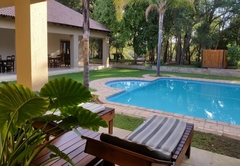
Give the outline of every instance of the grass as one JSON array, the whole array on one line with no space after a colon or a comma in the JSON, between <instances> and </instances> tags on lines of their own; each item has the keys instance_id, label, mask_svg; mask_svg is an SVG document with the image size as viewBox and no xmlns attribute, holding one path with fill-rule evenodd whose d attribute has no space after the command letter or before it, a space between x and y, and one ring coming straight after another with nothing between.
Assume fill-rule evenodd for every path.
<instances>
[{"instance_id":1,"label":"grass","mask_svg":"<svg viewBox=\"0 0 240 166\"><path fill-rule=\"evenodd\" d=\"M116 77L137 77L141 78L143 74L149 74L154 76L156 75L156 71L150 70L146 70L130 69L110 68L109 69L95 70L90 71L89 78L90 81L103 78ZM239 81L240 83L240 79L239 77L219 76L210 75L196 74L179 73L173 72L161 72L162 75L171 75L183 77L199 78L210 79L216 80L216 79L220 80ZM70 78L79 82L83 82L83 73L81 72L77 72L79 73L71 73L58 75L54 76L50 76L49 79L50 80L57 78L63 77Z\"/></svg>"},{"instance_id":2,"label":"grass","mask_svg":"<svg viewBox=\"0 0 240 166\"><path fill-rule=\"evenodd\" d=\"M235 81L239 81L240 83L240 77L236 77L224 76L208 75L199 74L183 73L166 72L161 72L164 74L168 75L172 75L182 77L197 78L217 80L222 80Z\"/></svg>"},{"instance_id":3,"label":"grass","mask_svg":"<svg viewBox=\"0 0 240 166\"><path fill-rule=\"evenodd\" d=\"M143 74L153 74L156 72L154 71L142 70L126 69L122 69L112 68L110 69L94 70L90 71L89 78L90 81L103 78L116 77L142 77ZM72 73L57 75L55 76L51 76L50 75L49 80L55 79L53 78L57 78L64 77L71 78L79 82L83 82L83 72L79 72L77 73Z\"/></svg>"},{"instance_id":4,"label":"grass","mask_svg":"<svg viewBox=\"0 0 240 166\"><path fill-rule=\"evenodd\" d=\"M140 118L137 118L129 116L123 115L115 114L114 123L114 127L120 128L126 130L132 131L137 128L140 124L144 122L144 119Z\"/></svg>"},{"instance_id":5,"label":"grass","mask_svg":"<svg viewBox=\"0 0 240 166\"><path fill-rule=\"evenodd\" d=\"M237 140L222 136L215 135L210 133L206 133L197 131L194 131L194 135L192 141L192 146L201 149L205 150L224 155L237 158L240 159L240 140ZM116 114L115 118L114 119L114 127L115 127L127 130L132 131L138 127L138 126L145 120L141 118L131 117L129 116Z\"/></svg>"},{"instance_id":6,"label":"grass","mask_svg":"<svg viewBox=\"0 0 240 166\"><path fill-rule=\"evenodd\" d=\"M237 140L230 138L222 136L215 135L210 133L205 133L197 131L194 131L194 135L192 143L192 146L197 148L209 151L220 154L233 157L240 159L240 140Z\"/></svg>"},{"instance_id":7,"label":"grass","mask_svg":"<svg viewBox=\"0 0 240 166\"><path fill-rule=\"evenodd\" d=\"M90 81L96 80L97 79L113 77L137 77L141 78L143 74L149 74L153 76L157 75L156 74L156 71L151 70L147 70L129 69L111 68L107 68L109 69L95 70L90 71L89 78ZM161 72L161 74L165 76L170 75L172 75L182 77L201 78L207 79L220 80L239 81L240 83L240 79L239 77L219 76L210 75L196 74L179 73L173 72ZM74 73L62 74L54 76L49 76L49 80L52 80L56 78L67 77L65 78L70 78L79 82L83 83L83 72L77 72L79 73ZM3 85L1 84L0 84L1 87ZM16 81L12 81L10 82L14 82Z\"/></svg>"}]
</instances>

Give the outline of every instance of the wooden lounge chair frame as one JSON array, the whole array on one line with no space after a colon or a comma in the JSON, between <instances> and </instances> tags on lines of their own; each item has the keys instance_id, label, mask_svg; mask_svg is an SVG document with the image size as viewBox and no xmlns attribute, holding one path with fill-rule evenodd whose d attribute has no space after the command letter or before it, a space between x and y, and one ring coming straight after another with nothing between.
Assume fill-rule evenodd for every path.
<instances>
[{"instance_id":1,"label":"wooden lounge chair frame","mask_svg":"<svg viewBox=\"0 0 240 166\"><path fill-rule=\"evenodd\" d=\"M91 155L84 152L86 140L83 139L73 131L69 131L52 142L51 144L53 144L68 155L72 159L75 164L80 166L87 165L94 165L98 162L101 162L101 159L96 158L96 157ZM109 134L112 134L113 130L113 121L115 114L115 109L113 108L105 107L105 110L98 113L99 116L103 118L107 123L108 121L108 130ZM47 148L44 148L40 153L35 159L33 163L31 164L32 166L39 165L43 163L48 160L51 153ZM100 134L101 133L95 132L91 130L83 129L79 127L78 130L80 133L87 137L99 140ZM62 165L69 165L65 160L61 159L54 161L47 164L45 165L57 165L55 166ZM44 123L40 122L34 124L34 127L37 128L41 127ZM49 124L46 129L48 130L52 128L54 128L54 122L53 124ZM58 134L54 129L51 134Z\"/></svg>"},{"instance_id":2,"label":"wooden lounge chair frame","mask_svg":"<svg viewBox=\"0 0 240 166\"><path fill-rule=\"evenodd\" d=\"M85 152L107 161L106 163L112 163L117 164L123 166L137 166L142 165L140 166L161 165L172 165L179 166L181 163L184 156L185 155L189 158L190 156L191 142L193 135L193 131L194 125L189 123L187 123L187 125L182 137L176 148L175 152L174 152L170 161L160 160L143 155L111 144L101 141L98 137L96 138L92 138L87 136L83 136L81 137L87 140L85 150Z\"/></svg>"},{"instance_id":3,"label":"wooden lounge chair frame","mask_svg":"<svg viewBox=\"0 0 240 166\"><path fill-rule=\"evenodd\" d=\"M105 110L98 112L98 115L104 120L108 123L108 133L111 134L113 133L113 120L115 116L115 110L114 108L106 107L105 106ZM53 121L52 123L48 123L48 124L45 128L46 131L50 131L50 135L57 135L61 133L62 133L63 130L59 129L59 128L52 130L49 129L53 129L56 125ZM33 127L37 128L41 128L45 123L46 122L35 122L33 125Z\"/></svg>"}]
</instances>

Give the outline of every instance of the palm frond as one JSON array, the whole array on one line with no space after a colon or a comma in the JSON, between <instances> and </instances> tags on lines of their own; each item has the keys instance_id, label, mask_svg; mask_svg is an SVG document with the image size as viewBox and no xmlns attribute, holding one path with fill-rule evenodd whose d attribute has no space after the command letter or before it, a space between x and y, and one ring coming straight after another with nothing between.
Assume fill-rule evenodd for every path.
<instances>
[{"instance_id":1,"label":"palm frond","mask_svg":"<svg viewBox=\"0 0 240 166\"><path fill-rule=\"evenodd\" d=\"M150 11L154 10L158 10L158 8L157 4L150 4L147 8L145 12L146 19L148 22L148 18Z\"/></svg>"}]
</instances>

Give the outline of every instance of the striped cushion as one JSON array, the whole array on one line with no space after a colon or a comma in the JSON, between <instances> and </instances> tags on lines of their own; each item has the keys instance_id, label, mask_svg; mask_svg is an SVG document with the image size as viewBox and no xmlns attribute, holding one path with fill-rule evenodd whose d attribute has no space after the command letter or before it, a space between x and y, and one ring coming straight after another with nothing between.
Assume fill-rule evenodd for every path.
<instances>
[{"instance_id":1,"label":"striped cushion","mask_svg":"<svg viewBox=\"0 0 240 166\"><path fill-rule=\"evenodd\" d=\"M184 121L180 121L179 119L163 117L155 115L151 117L150 117L129 135L125 138L126 140L139 144L147 146L149 150L153 150L159 152L160 157L163 156L166 158L170 159L173 151L174 151L181 138L186 127L186 123Z\"/></svg>"},{"instance_id":2,"label":"striped cushion","mask_svg":"<svg viewBox=\"0 0 240 166\"><path fill-rule=\"evenodd\" d=\"M166 154L160 153L160 152L156 150L152 150L147 146L139 144L132 142L130 142L124 139L119 138L115 136L113 136L109 134L102 133L100 136L100 140L104 142L106 142L113 145L120 147L127 150L131 151L147 156L157 159L164 160L168 160L172 159L170 157L165 155Z\"/></svg>"},{"instance_id":3,"label":"striped cushion","mask_svg":"<svg viewBox=\"0 0 240 166\"><path fill-rule=\"evenodd\" d=\"M91 111L95 113L97 113L101 111L105 110L105 106L102 104L88 103L82 103L77 106L82 106L82 107Z\"/></svg>"}]
</instances>

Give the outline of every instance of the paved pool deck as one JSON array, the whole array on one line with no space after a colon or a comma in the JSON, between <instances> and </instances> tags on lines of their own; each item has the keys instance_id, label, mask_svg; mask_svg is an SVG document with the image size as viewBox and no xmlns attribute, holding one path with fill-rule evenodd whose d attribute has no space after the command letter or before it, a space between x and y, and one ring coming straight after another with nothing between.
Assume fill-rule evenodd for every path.
<instances>
[{"instance_id":1,"label":"paved pool deck","mask_svg":"<svg viewBox=\"0 0 240 166\"><path fill-rule=\"evenodd\" d=\"M199 118L172 113L151 109L150 109L134 106L124 104L120 104L112 102L106 100L107 97L121 92L122 90L114 88L110 88L104 84L109 81L120 80L124 80L128 79L135 80L144 80L151 81L159 78L159 77L152 77L148 75L144 75L143 78L125 78L127 77L120 78L122 77L114 78L108 78L100 79L93 81L90 82L90 88L92 88L96 90L93 94L99 95L99 100L106 106L115 108L116 113L138 117L147 118L155 114L164 116L169 117L173 117L178 118L184 121L195 124L194 125L194 130L206 132L228 137L240 140L240 125L230 124L222 122L212 120L208 120L201 118ZM213 82L222 82L235 84L240 82L233 81L211 80L210 81ZM210 80L191 78L185 78L184 76L184 80L185 79L195 80L208 81ZM173 77L176 78L182 78L180 77ZM164 77L160 77L161 80L161 78L166 78Z\"/></svg>"}]
</instances>

